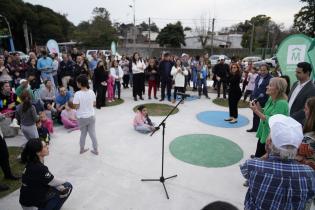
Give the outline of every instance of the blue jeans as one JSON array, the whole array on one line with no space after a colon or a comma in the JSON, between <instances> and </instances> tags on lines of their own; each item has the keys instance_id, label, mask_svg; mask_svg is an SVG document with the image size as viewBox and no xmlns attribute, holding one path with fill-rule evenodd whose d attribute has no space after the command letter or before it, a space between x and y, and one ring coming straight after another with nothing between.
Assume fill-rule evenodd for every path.
<instances>
[{"instance_id":1,"label":"blue jeans","mask_svg":"<svg viewBox=\"0 0 315 210\"><path fill-rule=\"evenodd\" d=\"M66 188L68 188L70 189L70 193L65 197L64 198L60 198L60 191L56 190L58 189L53 189L55 193L55 194L52 198L48 200L44 208L38 208L38 210L59 210L70 195L72 190L72 185L68 182L67 182L62 185Z\"/></svg>"},{"instance_id":2,"label":"blue jeans","mask_svg":"<svg viewBox=\"0 0 315 210\"><path fill-rule=\"evenodd\" d=\"M207 84L207 80L205 79L198 79L197 83L198 87L198 92L200 97L201 96L201 92L203 92L203 94L207 97L208 97Z\"/></svg>"}]
</instances>

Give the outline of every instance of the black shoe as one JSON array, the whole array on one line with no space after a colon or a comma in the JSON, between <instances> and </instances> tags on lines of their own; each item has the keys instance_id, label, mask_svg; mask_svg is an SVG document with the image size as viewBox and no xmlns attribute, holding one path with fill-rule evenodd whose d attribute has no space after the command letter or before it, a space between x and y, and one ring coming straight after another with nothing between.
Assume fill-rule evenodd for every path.
<instances>
[{"instance_id":1,"label":"black shoe","mask_svg":"<svg viewBox=\"0 0 315 210\"><path fill-rule=\"evenodd\" d=\"M144 100L142 96L139 97L140 100Z\"/></svg>"},{"instance_id":2,"label":"black shoe","mask_svg":"<svg viewBox=\"0 0 315 210\"><path fill-rule=\"evenodd\" d=\"M155 99L158 99L158 97L154 96Z\"/></svg>"},{"instance_id":3,"label":"black shoe","mask_svg":"<svg viewBox=\"0 0 315 210\"><path fill-rule=\"evenodd\" d=\"M252 128L245 131L250 132L256 132L258 131Z\"/></svg>"},{"instance_id":4,"label":"black shoe","mask_svg":"<svg viewBox=\"0 0 315 210\"><path fill-rule=\"evenodd\" d=\"M18 176L10 175L12 176L6 177L5 178L5 179L12 180L18 180L22 177Z\"/></svg>"},{"instance_id":5,"label":"black shoe","mask_svg":"<svg viewBox=\"0 0 315 210\"><path fill-rule=\"evenodd\" d=\"M9 189L10 188L6 185L0 184L0 192L3 191L5 191Z\"/></svg>"},{"instance_id":6,"label":"black shoe","mask_svg":"<svg viewBox=\"0 0 315 210\"><path fill-rule=\"evenodd\" d=\"M151 100L151 97L148 97L149 100Z\"/></svg>"},{"instance_id":7,"label":"black shoe","mask_svg":"<svg viewBox=\"0 0 315 210\"><path fill-rule=\"evenodd\" d=\"M164 98L162 98L158 101L164 101Z\"/></svg>"},{"instance_id":8,"label":"black shoe","mask_svg":"<svg viewBox=\"0 0 315 210\"><path fill-rule=\"evenodd\" d=\"M168 101L171 102L171 98L168 98Z\"/></svg>"},{"instance_id":9,"label":"black shoe","mask_svg":"<svg viewBox=\"0 0 315 210\"><path fill-rule=\"evenodd\" d=\"M134 101L137 101L137 97L134 97Z\"/></svg>"},{"instance_id":10,"label":"black shoe","mask_svg":"<svg viewBox=\"0 0 315 210\"><path fill-rule=\"evenodd\" d=\"M97 106L96 109L101 109L101 107Z\"/></svg>"}]
</instances>

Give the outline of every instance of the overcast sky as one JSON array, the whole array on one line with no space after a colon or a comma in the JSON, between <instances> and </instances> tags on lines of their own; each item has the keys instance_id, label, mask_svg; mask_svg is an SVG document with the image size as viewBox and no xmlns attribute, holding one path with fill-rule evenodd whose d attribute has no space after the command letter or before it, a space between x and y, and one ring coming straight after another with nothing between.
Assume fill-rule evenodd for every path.
<instances>
[{"instance_id":1,"label":"overcast sky","mask_svg":"<svg viewBox=\"0 0 315 210\"><path fill-rule=\"evenodd\" d=\"M216 18L215 26L215 30L219 30L223 27L230 26L239 22L250 18L259 14L264 14L270 16L276 23L284 23L286 28L290 27L293 23L293 17L300 9L304 5L298 0L212 0L135 0L136 16L136 24L144 21L148 22L149 16L160 28L163 27L168 23L180 20L184 26L189 26L194 29L196 25L200 25L202 15L208 18ZM107 9L113 22L118 22L131 23L133 20L133 10L127 5L133 5L133 0L23 0L33 4L39 4L50 8L57 12L68 15L68 19L76 25L83 21L92 19L92 11L94 7L103 7Z\"/></svg>"}]
</instances>

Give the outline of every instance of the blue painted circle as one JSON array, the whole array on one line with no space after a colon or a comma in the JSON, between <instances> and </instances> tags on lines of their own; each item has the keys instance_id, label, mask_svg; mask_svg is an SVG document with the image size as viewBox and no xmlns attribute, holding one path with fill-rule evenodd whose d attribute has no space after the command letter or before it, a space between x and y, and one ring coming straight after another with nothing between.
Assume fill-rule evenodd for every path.
<instances>
[{"instance_id":1,"label":"blue painted circle","mask_svg":"<svg viewBox=\"0 0 315 210\"><path fill-rule=\"evenodd\" d=\"M192 101L198 99L199 99L199 97L195 95L191 95L190 97L185 98L185 101ZM176 102L177 100L178 102L181 98L181 96L177 96ZM172 99L174 99L174 96L172 96Z\"/></svg>"},{"instance_id":2,"label":"blue painted circle","mask_svg":"<svg viewBox=\"0 0 315 210\"><path fill-rule=\"evenodd\" d=\"M229 117L229 112L219 111L206 111L197 114L197 119L202 122L209 125L217 127L230 128L237 128L242 127L248 124L249 122L249 121L246 117L242 115L238 115L238 122L234 124L232 124L223 120Z\"/></svg>"}]
</instances>

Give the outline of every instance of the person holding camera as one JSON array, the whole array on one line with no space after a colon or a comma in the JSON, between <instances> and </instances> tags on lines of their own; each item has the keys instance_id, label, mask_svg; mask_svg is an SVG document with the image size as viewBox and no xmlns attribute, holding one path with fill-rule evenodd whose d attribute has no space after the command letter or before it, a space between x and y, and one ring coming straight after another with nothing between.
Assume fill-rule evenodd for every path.
<instances>
[{"instance_id":1,"label":"person holding camera","mask_svg":"<svg viewBox=\"0 0 315 210\"><path fill-rule=\"evenodd\" d=\"M19 201L23 209L25 210L31 207L36 207L40 210L49 209L59 210L67 199L71 193L72 189L72 185L68 182L58 179L52 175L47 166L44 165L44 157L49 155L49 150L48 146L45 142L38 139L32 139L27 142L23 151L21 157L22 162L26 164L26 166L22 176L22 185L20 190L20 194Z\"/></svg>"},{"instance_id":2,"label":"person holding camera","mask_svg":"<svg viewBox=\"0 0 315 210\"><path fill-rule=\"evenodd\" d=\"M171 74L173 76L174 84L174 98L172 102L175 103L177 98L177 92L185 93L185 76L189 75L188 74L188 72L185 67L182 66L182 63L180 59L177 59L175 64L176 65L172 67Z\"/></svg>"},{"instance_id":3,"label":"person holding camera","mask_svg":"<svg viewBox=\"0 0 315 210\"><path fill-rule=\"evenodd\" d=\"M286 92L287 82L282 78L272 78L269 83L266 93L269 97L266 103L264 108L262 110L260 103L254 99L250 103L250 107L255 114L260 118L260 121L256 136L258 139L255 155L250 156L253 158L255 157L259 158L266 154L265 146L266 140L269 134L270 130L268 123L270 117L276 114L282 114L288 116L289 114L289 110Z\"/></svg>"}]
</instances>

